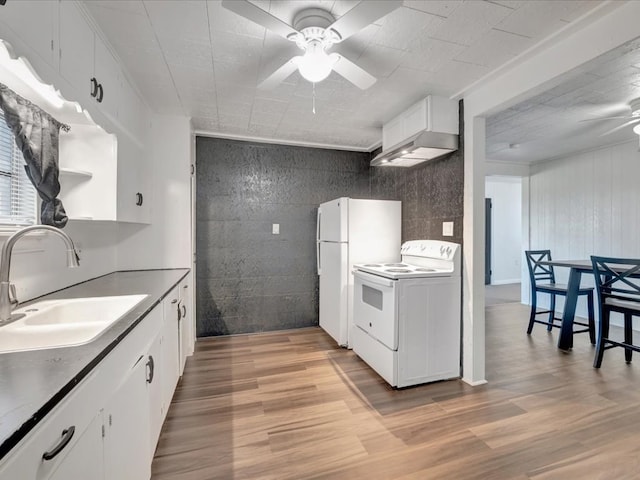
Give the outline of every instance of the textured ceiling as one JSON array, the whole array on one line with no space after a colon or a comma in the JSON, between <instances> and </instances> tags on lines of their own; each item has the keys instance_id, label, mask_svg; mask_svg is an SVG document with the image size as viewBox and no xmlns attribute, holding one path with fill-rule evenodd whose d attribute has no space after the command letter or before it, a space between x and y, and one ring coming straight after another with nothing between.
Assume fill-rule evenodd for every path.
<instances>
[{"instance_id":1,"label":"textured ceiling","mask_svg":"<svg viewBox=\"0 0 640 480\"><path fill-rule=\"evenodd\" d=\"M294 44L223 8L219 0L203 1L137 0L121 1L91 0L84 3L109 40L151 108L157 112L190 116L196 131L366 150L381 142L381 125L427 94L453 95L595 7L602 2L573 0L525 1L521 0L469 1L404 1L401 7L333 48L378 78L377 84L363 92L335 73L316 86L316 115L312 113L312 85L295 73L273 91L256 90L257 84L299 51ZM338 18L359 2L354 0L278 1L261 0L252 2L289 24L298 10L311 6L324 8Z\"/></svg>"},{"instance_id":2,"label":"textured ceiling","mask_svg":"<svg viewBox=\"0 0 640 480\"><path fill-rule=\"evenodd\" d=\"M626 119L600 119L604 117L631 115L629 101L640 97L640 38L602 55L565 75L558 85L515 106L487 118L487 157L493 160L527 163L558 157L569 153L638 138L632 131L633 125L628 125L614 132L608 133L626 123Z\"/></svg>"}]
</instances>

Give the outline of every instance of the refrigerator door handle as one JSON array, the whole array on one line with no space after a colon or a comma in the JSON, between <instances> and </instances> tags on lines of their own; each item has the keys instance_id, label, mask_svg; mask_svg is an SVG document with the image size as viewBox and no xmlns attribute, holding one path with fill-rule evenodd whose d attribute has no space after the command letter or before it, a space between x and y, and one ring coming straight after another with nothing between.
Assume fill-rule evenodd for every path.
<instances>
[{"instance_id":1,"label":"refrigerator door handle","mask_svg":"<svg viewBox=\"0 0 640 480\"><path fill-rule=\"evenodd\" d=\"M320 247L320 234L321 230L320 226L321 222L321 207L318 207L317 213L317 217L316 240L316 253L317 271L319 276L321 274L321 270Z\"/></svg>"}]
</instances>

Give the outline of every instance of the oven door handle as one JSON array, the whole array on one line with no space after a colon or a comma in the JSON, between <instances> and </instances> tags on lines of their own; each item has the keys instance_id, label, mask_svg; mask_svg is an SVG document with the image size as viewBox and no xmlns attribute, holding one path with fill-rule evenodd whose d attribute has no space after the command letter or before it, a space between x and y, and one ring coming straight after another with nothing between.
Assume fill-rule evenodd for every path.
<instances>
[{"instance_id":1,"label":"oven door handle","mask_svg":"<svg viewBox=\"0 0 640 480\"><path fill-rule=\"evenodd\" d=\"M354 275L354 276L359 278L364 281L375 284L388 287L393 287L394 283L394 280L387 279L382 277L358 270L351 271Z\"/></svg>"}]
</instances>

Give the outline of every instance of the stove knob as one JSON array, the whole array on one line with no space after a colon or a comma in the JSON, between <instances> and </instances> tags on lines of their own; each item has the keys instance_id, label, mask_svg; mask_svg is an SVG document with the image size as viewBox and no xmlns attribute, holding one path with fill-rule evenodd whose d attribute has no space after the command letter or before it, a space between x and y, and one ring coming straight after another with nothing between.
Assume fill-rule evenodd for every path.
<instances>
[{"instance_id":1,"label":"stove knob","mask_svg":"<svg viewBox=\"0 0 640 480\"><path fill-rule=\"evenodd\" d=\"M450 256L452 251L451 247L447 247L446 252L448 257L449 256Z\"/></svg>"},{"instance_id":2,"label":"stove knob","mask_svg":"<svg viewBox=\"0 0 640 480\"><path fill-rule=\"evenodd\" d=\"M420 247L420 250L423 251L427 248L426 247L423 243Z\"/></svg>"}]
</instances>

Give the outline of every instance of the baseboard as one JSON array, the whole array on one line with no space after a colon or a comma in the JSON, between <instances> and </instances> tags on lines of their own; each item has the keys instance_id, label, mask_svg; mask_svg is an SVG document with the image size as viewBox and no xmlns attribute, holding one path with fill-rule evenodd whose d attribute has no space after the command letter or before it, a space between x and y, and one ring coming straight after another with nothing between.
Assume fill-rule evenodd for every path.
<instances>
[{"instance_id":1,"label":"baseboard","mask_svg":"<svg viewBox=\"0 0 640 480\"><path fill-rule=\"evenodd\" d=\"M521 279L519 278L515 279L508 279L504 280L492 281L490 285L497 285L514 284L521 283Z\"/></svg>"},{"instance_id":2,"label":"baseboard","mask_svg":"<svg viewBox=\"0 0 640 480\"><path fill-rule=\"evenodd\" d=\"M471 386L478 386L483 385L488 383L486 379L474 381L467 379L463 377L461 380Z\"/></svg>"}]
</instances>

